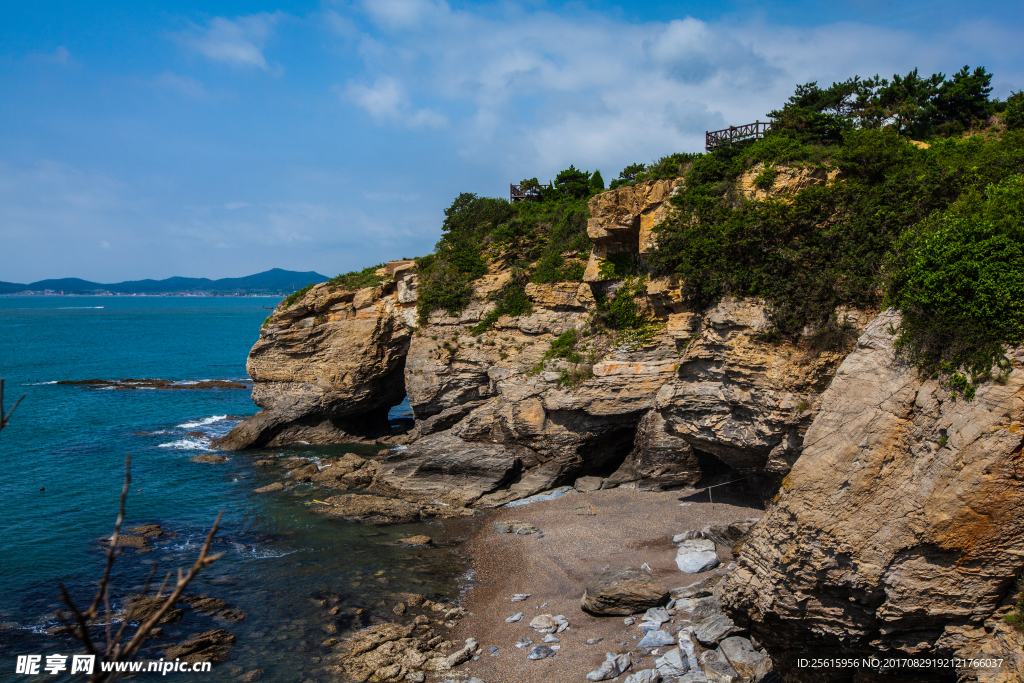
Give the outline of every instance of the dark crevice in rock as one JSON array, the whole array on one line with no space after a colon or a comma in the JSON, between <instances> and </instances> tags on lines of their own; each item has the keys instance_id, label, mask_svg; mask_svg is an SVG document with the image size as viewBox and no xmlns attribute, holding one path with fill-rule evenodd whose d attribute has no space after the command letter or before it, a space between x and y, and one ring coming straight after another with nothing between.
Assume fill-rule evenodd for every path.
<instances>
[{"instance_id":1,"label":"dark crevice in rock","mask_svg":"<svg viewBox=\"0 0 1024 683\"><path fill-rule=\"evenodd\" d=\"M558 485L571 484L578 477L587 476L606 477L610 476L620 468L633 449L637 427L636 423L604 433L599 437L581 446L578 452L581 460L580 466L564 476Z\"/></svg>"}]
</instances>

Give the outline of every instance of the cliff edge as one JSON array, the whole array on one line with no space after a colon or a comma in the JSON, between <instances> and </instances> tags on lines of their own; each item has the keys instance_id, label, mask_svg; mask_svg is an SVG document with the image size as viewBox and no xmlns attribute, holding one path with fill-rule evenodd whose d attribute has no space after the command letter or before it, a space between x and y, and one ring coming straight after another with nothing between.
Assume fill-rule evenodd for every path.
<instances>
[{"instance_id":1,"label":"cliff edge","mask_svg":"<svg viewBox=\"0 0 1024 683\"><path fill-rule=\"evenodd\" d=\"M1006 666L990 669L965 668L959 673L981 681L1024 681L1024 635L1002 621L1015 601L1016 581L1024 566L1024 373L1012 372L1004 383L981 384L973 401L958 400L935 379L921 379L915 367L897 361L892 330L900 317L888 311L871 323L821 398L819 412L805 435L803 451L784 481L774 505L746 539L724 593L733 612L770 650L781 670L799 674L797 659L892 656L1001 658ZM852 671L820 670L814 680L852 680ZM901 680L937 680L938 670L907 671ZM1007 354L1016 369L1024 359L1024 350L1015 347ZM873 678L863 670L857 680L892 680L879 673Z\"/></svg>"}]
</instances>

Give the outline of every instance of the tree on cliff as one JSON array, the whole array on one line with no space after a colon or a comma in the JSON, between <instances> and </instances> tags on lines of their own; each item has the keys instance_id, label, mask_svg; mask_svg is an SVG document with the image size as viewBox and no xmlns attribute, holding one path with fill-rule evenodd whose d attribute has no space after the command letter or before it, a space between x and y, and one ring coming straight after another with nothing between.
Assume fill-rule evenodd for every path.
<instances>
[{"instance_id":1,"label":"tree on cliff","mask_svg":"<svg viewBox=\"0 0 1024 683\"><path fill-rule=\"evenodd\" d=\"M891 82L878 76L864 79L857 76L822 89L815 82L799 85L782 109L772 111L767 115L775 121L770 134L787 136L805 142L828 144L840 144L844 133L852 130L890 127L899 133L923 140L935 134L947 135L959 133L994 113L993 103L989 99L992 75L981 66L973 70L965 66L948 80L944 74L938 73L923 78L915 68L905 76L894 75Z\"/></svg>"}]
</instances>

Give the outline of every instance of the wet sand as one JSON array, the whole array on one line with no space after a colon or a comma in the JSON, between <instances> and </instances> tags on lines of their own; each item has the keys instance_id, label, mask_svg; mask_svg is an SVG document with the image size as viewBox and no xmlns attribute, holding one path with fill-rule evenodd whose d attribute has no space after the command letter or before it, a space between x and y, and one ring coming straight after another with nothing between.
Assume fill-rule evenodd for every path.
<instances>
[{"instance_id":1,"label":"wet sand","mask_svg":"<svg viewBox=\"0 0 1024 683\"><path fill-rule=\"evenodd\" d=\"M474 675L489 683L515 683L580 681L604 661L606 652L633 652L634 670L652 668L654 658L634 648L641 634L636 627L625 627L622 617L596 617L581 611L580 602L587 580L607 567L648 565L668 589L688 585L709 574L684 574L676 568L673 534L762 515L763 511L743 500L709 503L707 493L688 491L646 492L620 488L582 494L573 491L558 499L519 507L488 510L470 533L460 550L471 562L478 584L468 592L464 605L469 613L447 637L458 644L473 636L484 649L478 661L471 661L450 672L435 675L433 680L465 680ZM525 638L542 645L544 636L528 626L531 619L540 614L565 615L571 627L558 635L560 648L554 657L535 661L527 660L530 647L516 648L515 643ZM519 535L495 532L494 523L516 519L538 526L543 534ZM506 623L504 619L520 611L526 614L520 622ZM513 603L509 599L516 593L530 593L528 600ZM723 565L732 559L728 549L717 549ZM601 643L586 645L586 639L603 638ZM496 657L487 651L497 646Z\"/></svg>"}]
</instances>

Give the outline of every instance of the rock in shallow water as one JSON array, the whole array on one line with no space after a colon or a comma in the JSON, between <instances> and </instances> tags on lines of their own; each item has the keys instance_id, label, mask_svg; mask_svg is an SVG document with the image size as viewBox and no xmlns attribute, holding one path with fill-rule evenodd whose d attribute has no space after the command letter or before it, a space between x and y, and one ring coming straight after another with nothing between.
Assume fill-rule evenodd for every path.
<instances>
[{"instance_id":1,"label":"rock in shallow water","mask_svg":"<svg viewBox=\"0 0 1024 683\"><path fill-rule=\"evenodd\" d=\"M408 546L418 546L429 545L433 543L431 537L424 535L418 535L404 538L398 540L398 543Z\"/></svg>"},{"instance_id":2,"label":"rock in shallow water","mask_svg":"<svg viewBox=\"0 0 1024 683\"><path fill-rule=\"evenodd\" d=\"M169 647L166 651L165 658L170 660L179 658L188 662L199 662L203 661L220 662L226 660L230 647L236 642L236 637L222 628L193 636L178 646Z\"/></svg>"},{"instance_id":3,"label":"rock in shallow water","mask_svg":"<svg viewBox=\"0 0 1024 683\"><path fill-rule=\"evenodd\" d=\"M581 603L583 610L595 615L629 615L667 603L668 594L661 582L649 573L634 567L625 567L619 569L607 570L592 578L586 587Z\"/></svg>"},{"instance_id":4,"label":"rock in shallow water","mask_svg":"<svg viewBox=\"0 0 1024 683\"><path fill-rule=\"evenodd\" d=\"M528 535L538 533L539 529L534 525L518 520L509 520L509 521L494 523L494 530L500 533L508 533L522 535Z\"/></svg>"},{"instance_id":5,"label":"rock in shallow water","mask_svg":"<svg viewBox=\"0 0 1024 683\"><path fill-rule=\"evenodd\" d=\"M320 505L313 506L312 510L330 517L335 517L364 522L382 524L407 523L430 517L454 517L472 515L472 510L444 505L424 504L378 496L358 494L344 494L328 498Z\"/></svg>"}]
</instances>

